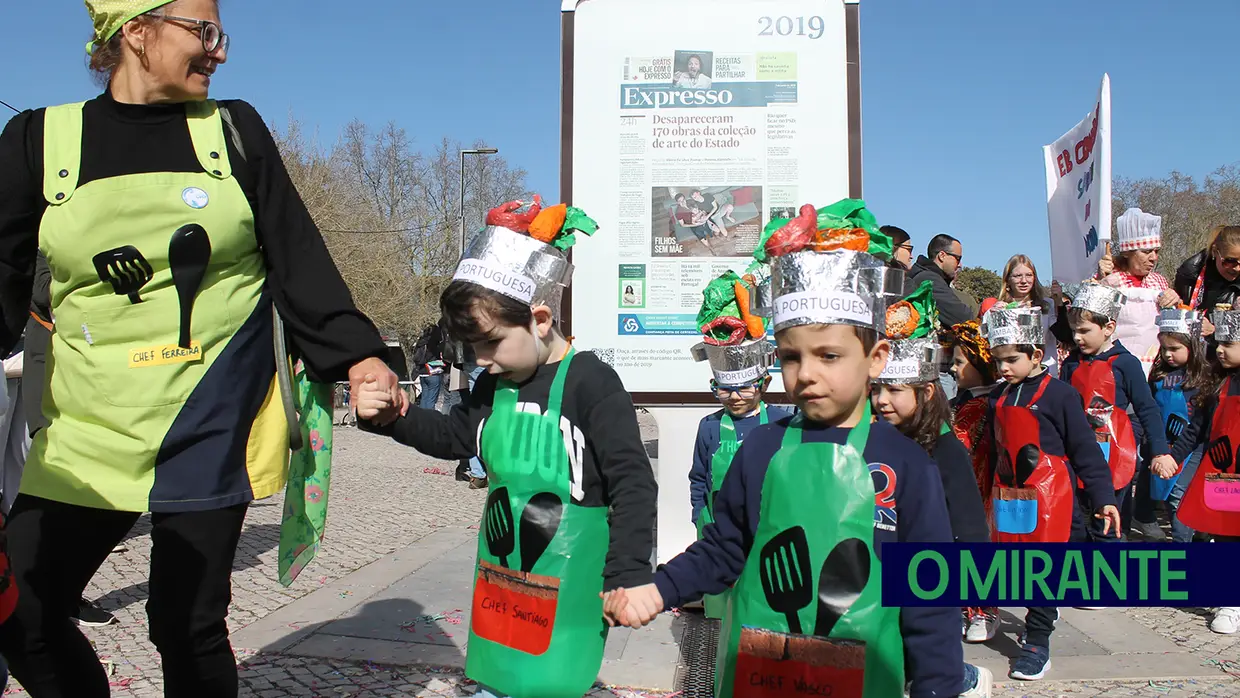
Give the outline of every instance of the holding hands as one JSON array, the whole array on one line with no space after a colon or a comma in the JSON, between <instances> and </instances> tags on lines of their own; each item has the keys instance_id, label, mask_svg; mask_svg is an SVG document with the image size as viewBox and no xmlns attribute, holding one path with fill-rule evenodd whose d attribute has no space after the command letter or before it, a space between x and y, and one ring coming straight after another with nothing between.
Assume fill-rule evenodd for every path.
<instances>
[{"instance_id":1,"label":"holding hands","mask_svg":"<svg viewBox=\"0 0 1240 698\"><path fill-rule=\"evenodd\" d=\"M1154 458L1151 463L1151 470L1157 475L1162 478L1167 479L1171 478L1179 469L1174 459L1169 455L1162 455Z\"/></svg>"},{"instance_id":2,"label":"holding hands","mask_svg":"<svg viewBox=\"0 0 1240 698\"><path fill-rule=\"evenodd\" d=\"M620 588L600 594L604 601L604 616L609 626L623 625L635 629L639 629L654 620L663 609L664 602L654 583L626 589Z\"/></svg>"}]
</instances>

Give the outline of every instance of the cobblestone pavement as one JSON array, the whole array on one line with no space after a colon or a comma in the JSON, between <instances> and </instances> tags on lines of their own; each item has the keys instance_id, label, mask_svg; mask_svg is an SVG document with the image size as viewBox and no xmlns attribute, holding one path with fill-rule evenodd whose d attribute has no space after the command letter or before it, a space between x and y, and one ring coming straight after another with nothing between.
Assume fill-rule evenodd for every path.
<instances>
[{"instance_id":1,"label":"cobblestone pavement","mask_svg":"<svg viewBox=\"0 0 1240 698\"><path fill-rule=\"evenodd\" d=\"M435 461L383 439L347 429L337 431L331 510L324 549L291 588L286 589L274 578L282 497L256 503L251 509L235 562L230 626L237 629L444 526L473 524L485 498L484 491L472 491L451 476L455 464ZM249 648L237 648L241 669L242 695L275 698L290 696L352 697L374 696L446 697L472 695L477 688L458 673L419 668L377 666L360 658L358 663L260 654ZM150 549L149 524L144 517L125 541L126 551L110 556L86 592L119 618L117 625L85 630L105 662L112 666L113 697L155 698L163 694L158 654L148 641L144 606ZM1199 610L1129 609L1128 614L1219 669L1219 680L1172 681L1164 683L1105 682L1065 684L1049 681L1030 684L1006 681L994 691L994 696L1041 698L1064 696L1208 698L1240 695L1240 678L1226 678L1225 670L1240 677L1240 637L1211 634L1205 626L1208 619ZM637 698L654 694L600 687L590 694L591 698ZM642 419L647 438L653 438L653 426L648 417ZM26 696L20 687L12 684L4 695Z\"/></svg>"}]
</instances>

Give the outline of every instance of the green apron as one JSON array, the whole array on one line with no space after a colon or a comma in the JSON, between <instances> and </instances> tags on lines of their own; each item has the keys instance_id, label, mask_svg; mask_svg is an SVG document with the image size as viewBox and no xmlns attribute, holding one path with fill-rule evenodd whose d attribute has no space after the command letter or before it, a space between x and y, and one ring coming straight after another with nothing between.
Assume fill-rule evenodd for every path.
<instances>
[{"instance_id":1,"label":"green apron","mask_svg":"<svg viewBox=\"0 0 1240 698\"><path fill-rule=\"evenodd\" d=\"M68 504L124 511L174 511L212 509L270 496L282 489L288 462L288 427L273 374L271 299L264 291L266 273L250 204L231 171L220 114L214 101L186 103L186 123L201 171L132 174L91 181L79 186L83 117L82 103L48 108L45 115L44 195L49 204L39 226L39 245L49 261L54 329L48 361L43 411L50 424L34 438L21 491ZM255 417L229 418L243 405L258 405ZM193 269L206 266L199 282Z\"/></svg>"},{"instance_id":2,"label":"green apron","mask_svg":"<svg viewBox=\"0 0 1240 698\"><path fill-rule=\"evenodd\" d=\"M561 407L565 382L575 351L571 349L558 366L544 415L518 409L518 386L502 379L497 387L492 412L481 432L480 453L488 471L490 490L480 526L477 567L466 668L468 678L512 698L580 698L593 686L600 668L607 631L602 612L603 568L610 540L606 507L584 507L574 503L573 490L581 487L581 472L572 468L567 447L572 437L562 433Z\"/></svg>"},{"instance_id":3,"label":"green apron","mask_svg":"<svg viewBox=\"0 0 1240 698\"><path fill-rule=\"evenodd\" d=\"M869 435L871 416L868 403L861 423L851 431L846 444L802 443L802 415L795 416L764 478L758 529L745 567L732 592L717 654L716 698L772 698L793 695L828 696L835 698L889 698L904 695L904 661L898 609L881 607L881 567L873 549L875 489L863 453Z\"/></svg>"},{"instance_id":4,"label":"green apron","mask_svg":"<svg viewBox=\"0 0 1240 698\"><path fill-rule=\"evenodd\" d=\"M733 419L725 409L720 420L720 443L711 460L711 483L706 505L699 514L697 525L698 540L702 539L705 526L714 522L713 510L715 497L721 486L735 456L740 446L740 442L737 438ZM722 619L726 610L728 591L718 595L706 595L703 599L704 613L707 618ZM759 414L760 424L764 425L769 422L765 402L759 404Z\"/></svg>"}]
</instances>

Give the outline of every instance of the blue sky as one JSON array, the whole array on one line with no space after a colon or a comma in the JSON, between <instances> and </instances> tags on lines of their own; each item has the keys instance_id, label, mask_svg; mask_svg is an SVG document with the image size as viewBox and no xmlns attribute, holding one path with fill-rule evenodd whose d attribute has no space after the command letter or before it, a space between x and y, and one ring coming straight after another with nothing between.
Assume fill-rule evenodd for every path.
<instances>
[{"instance_id":1,"label":"blue sky","mask_svg":"<svg viewBox=\"0 0 1240 698\"><path fill-rule=\"evenodd\" d=\"M1011 253L1024 252L1048 268L1044 175L1040 148L1074 125L1090 107L1103 71L1112 74L1114 173L1131 177L1161 176L1174 169L1199 177L1221 165L1240 160L1240 87L1235 49L1240 3L1233 0L1108 0L1088 3L1077 0L862 0L862 56L865 198L880 221L909 229L920 248L936 232L949 232L964 241L966 264L999 268ZM224 0L224 22L234 48L212 85L213 97L244 97L279 125L292 113L330 143L353 117L378 126L393 119L428 149L444 136L468 142L480 138L498 147L509 161L530 171L529 185L553 200L558 192L559 0L478 0L474 2L278 0ZM90 26L82 3L70 0L4 1L0 7L0 23L10 30L0 45L0 98L20 108L79 100L97 93L82 63Z\"/></svg>"}]
</instances>

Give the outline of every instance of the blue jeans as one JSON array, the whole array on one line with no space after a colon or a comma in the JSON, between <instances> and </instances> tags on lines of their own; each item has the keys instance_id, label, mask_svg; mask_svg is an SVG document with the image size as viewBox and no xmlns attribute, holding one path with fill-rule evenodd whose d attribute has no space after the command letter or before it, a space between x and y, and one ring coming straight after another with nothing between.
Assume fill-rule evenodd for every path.
<instances>
[{"instance_id":1,"label":"blue jeans","mask_svg":"<svg viewBox=\"0 0 1240 698\"><path fill-rule=\"evenodd\" d=\"M422 375L419 379L422 390L419 406L423 409L434 410L441 390L443 379L443 374Z\"/></svg>"},{"instance_id":2,"label":"blue jeans","mask_svg":"<svg viewBox=\"0 0 1240 698\"><path fill-rule=\"evenodd\" d=\"M477 379L486 369L471 362L464 365L464 371L468 376L468 390L471 391L474 389ZM487 474L481 462L477 457L470 458L469 471L470 477L481 478L485 478ZM450 406L454 406L462 401L465 391L449 392L449 398L448 402Z\"/></svg>"},{"instance_id":3,"label":"blue jeans","mask_svg":"<svg viewBox=\"0 0 1240 698\"><path fill-rule=\"evenodd\" d=\"M1192 542L1194 533L1192 529L1180 522L1178 515L1178 506L1194 476L1202 457L1201 450L1195 452L1186 460L1173 488L1168 497L1167 502L1171 515L1171 530L1173 543L1187 543Z\"/></svg>"},{"instance_id":4,"label":"blue jeans","mask_svg":"<svg viewBox=\"0 0 1240 698\"><path fill-rule=\"evenodd\" d=\"M480 698L510 698L510 697L494 692L483 685L479 684L479 691L474 695Z\"/></svg>"}]
</instances>

